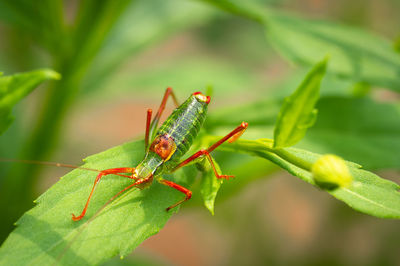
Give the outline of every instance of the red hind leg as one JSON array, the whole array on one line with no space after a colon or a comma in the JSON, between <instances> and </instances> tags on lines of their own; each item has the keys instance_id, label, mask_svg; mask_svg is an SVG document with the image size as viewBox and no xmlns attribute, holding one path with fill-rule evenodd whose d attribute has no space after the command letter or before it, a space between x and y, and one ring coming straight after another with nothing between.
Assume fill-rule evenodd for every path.
<instances>
[{"instance_id":1,"label":"red hind leg","mask_svg":"<svg viewBox=\"0 0 400 266\"><path fill-rule=\"evenodd\" d=\"M135 168L126 167L124 168L119 168L107 169L100 172L97 176L94 182L92 189L86 202L85 206L83 210L79 216L74 216L76 215L72 214L72 220L77 221L78 221L84 217L88 207L91 198L93 194L97 184L99 183L102 177L111 174L127 173L132 174L132 175L118 175L128 178L133 179L137 179L133 175L133 174L135 170Z\"/></svg>"},{"instance_id":2,"label":"red hind leg","mask_svg":"<svg viewBox=\"0 0 400 266\"><path fill-rule=\"evenodd\" d=\"M146 135L147 139L148 139L153 136L153 134L159 122L161 115L162 114L164 110L169 96L171 96L173 101L176 107L180 106L175 95L171 87L168 87L166 90L163 98L159 108L153 120L149 126L148 135L146 132Z\"/></svg>"},{"instance_id":3,"label":"red hind leg","mask_svg":"<svg viewBox=\"0 0 400 266\"><path fill-rule=\"evenodd\" d=\"M146 152L149 144L149 142L150 126L152 114L152 109L148 109L147 112L146 126L145 141L145 150Z\"/></svg>"},{"instance_id":4,"label":"red hind leg","mask_svg":"<svg viewBox=\"0 0 400 266\"><path fill-rule=\"evenodd\" d=\"M243 122L242 121L241 125L236 128L207 149L198 151L187 159L183 161L171 171L174 171L184 166L198 158L202 156L206 156L206 157L213 169L214 173L217 178L223 178L228 179L234 176L226 175L220 175L218 174L213 161L211 157L210 153L223 143L226 141L231 142L235 141L235 140L241 136L246 129L249 123Z\"/></svg>"},{"instance_id":5,"label":"red hind leg","mask_svg":"<svg viewBox=\"0 0 400 266\"><path fill-rule=\"evenodd\" d=\"M161 103L156 115L155 116L153 122L154 123L158 123L159 120L161 115L165 108L166 104L167 101L169 96L171 96L177 108L179 105L179 104L175 95L172 88L170 87L168 87L165 92L164 96Z\"/></svg>"},{"instance_id":6,"label":"red hind leg","mask_svg":"<svg viewBox=\"0 0 400 266\"><path fill-rule=\"evenodd\" d=\"M163 179L159 179L161 180L157 180L162 184L171 187L185 194L186 196L185 198L170 206L166 209L168 211L173 208L190 199L192 195L192 191L191 191L186 188L171 181L170 181Z\"/></svg>"}]
</instances>

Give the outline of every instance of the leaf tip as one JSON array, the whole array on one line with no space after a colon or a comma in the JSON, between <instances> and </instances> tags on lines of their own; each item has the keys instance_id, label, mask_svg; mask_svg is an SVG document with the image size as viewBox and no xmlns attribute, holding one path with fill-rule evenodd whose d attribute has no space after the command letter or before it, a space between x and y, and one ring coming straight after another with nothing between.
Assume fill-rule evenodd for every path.
<instances>
[{"instance_id":1,"label":"leaf tip","mask_svg":"<svg viewBox=\"0 0 400 266\"><path fill-rule=\"evenodd\" d=\"M44 69L43 72L46 77L47 78L49 79L60 80L62 76L57 72L53 70L49 69Z\"/></svg>"},{"instance_id":2,"label":"leaf tip","mask_svg":"<svg viewBox=\"0 0 400 266\"><path fill-rule=\"evenodd\" d=\"M325 74L329 60L330 60L331 56L330 54L326 54L324 58L317 63L314 67L314 71L320 72L322 76Z\"/></svg>"},{"instance_id":3,"label":"leaf tip","mask_svg":"<svg viewBox=\"0 0 400 266\"><path fill-rule=\"evenodd\" d=\"M329 61L331 58L331 54L329 53L328 52L322 60L321 63L325 64L326 65Z\"/></svg>"},{"instance_id":4,"label":"leaf tip","mask_svg":"<svg viewBox=\"0 0 400 266\"><path fill-rule=\"evenodd\" d=\"M205 204L206 207L211 214L213 217L214 215L214 204Z\"/></svg>"}]
</instances>

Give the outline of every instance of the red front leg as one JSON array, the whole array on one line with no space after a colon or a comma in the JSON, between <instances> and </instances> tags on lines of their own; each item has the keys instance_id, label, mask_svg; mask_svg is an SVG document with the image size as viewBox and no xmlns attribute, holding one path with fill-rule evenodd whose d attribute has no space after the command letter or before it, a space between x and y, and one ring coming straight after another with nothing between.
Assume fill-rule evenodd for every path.
<instances>
[{"instance_id":1,"label":"red front leg","mask_svg":"<svg viewBox=\"0 0 400 266\"><path fill-rule=\"evenodd\" d=\"M248 123L242 121L241 125L236 128L224 137L211 146L206 150L201 150L197 152L187 159L183 161L171 171L174 171L184 166L198 158L205 155L213 169L214 173L217 178L221 178L230 179L228 178L233 177L235 176L227 175L220 175L218 174L213 161L211 157L210 153L223 143L226 141L231 142L235 141L235 140L241 136L248 126Z\"/></svg>"}]
</instances>

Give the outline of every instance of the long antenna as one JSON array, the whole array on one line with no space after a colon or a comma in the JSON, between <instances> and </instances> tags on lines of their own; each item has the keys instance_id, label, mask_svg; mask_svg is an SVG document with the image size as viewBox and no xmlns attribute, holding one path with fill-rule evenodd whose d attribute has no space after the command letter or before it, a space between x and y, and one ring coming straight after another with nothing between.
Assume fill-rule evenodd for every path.
<instances>
[{"instance_id":1,"label":"long antenna","mask_svg":"<svg viewBox=\"0 0 400 266\"><path fill-rule=\"evenodd\" d=\"M55 162L40 161L32 160L10 159L4 158L0 158L0 162L10 162L23 163L32 164L43 165L60 167L76 169L81 169L96 172L100 173L103 171L101 170L78 166L70 164L59 163ZM115 173L112 174L115 175L125 177L131 177L126 175Z\"/></svg>"}]
</instances>

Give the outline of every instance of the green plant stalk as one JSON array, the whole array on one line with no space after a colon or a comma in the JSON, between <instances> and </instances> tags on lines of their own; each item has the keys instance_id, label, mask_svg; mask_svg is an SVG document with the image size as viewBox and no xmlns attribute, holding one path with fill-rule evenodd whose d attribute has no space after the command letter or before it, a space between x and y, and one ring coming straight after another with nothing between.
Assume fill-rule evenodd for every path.
<instances>
[{"instance_id":1,"label":"green plant stalk","mask_svg":"<svg viewBox=\"0 0 400 266\"><path fill-rule=\"evenodd\" d=\"M307 171L311 171L312 164L309 163L288 152L283 149L273 149L273 139L262 138L264 139L252 140L240 139L232 143L228 143L222 144L220 150L227 151L245 153L253 155L259 155L261 149L267 155L273 163L273 157L277 156L289 162L294 165ZM207 136L204 140L208 143L213 143L219 140L220 137L211 136Z\"/></svg>"},{"instance_id":2,"label":"green plant stalk","mask_svg":"<svg viewBox=\"0 0 400 266\"><path fill-rule=\"evenodd\" d=\"M279 156L281 158L287 161L292 164L296 165L298 167L303 169L307 171L311 171L312 164L301 159L283 149L274 149L272 152Z\"/></svg>"},{"instance_id":3,"label":"green plant stalk","mask_svg":"<svg viewBox=\"0 0 400 266\"><path fill-rule=\"evenodd\" d=\"M55 68L64 77L60 82L52 84L48 89L40 114L33 131L21 150L19 158L27 159L46 160L51 154L58 142L59 137L62 133L61 128L62 122L79 93L81 81L90 66L90 64L101 47L114 23L129 1L116 2L108 1L96 16L96 21L87 24L85 12L91 12L90 4L99 6L96 1L87 1L77 17L76 30L70 34L64 29L64 36L68 38L66 43L60 44L61 52L54 54ZM17 164L12 167L10 172L5 179L3 185L0 189L0 208L3 212L2 226L0 233L0 243L4 240L13 228L13 224L25 211L33 206L32 200L36 197L35 186L39 178L41 166L37 165L25 165ZM89 24L93 26L88 28Z\"/></svg>"}]
</instances>

